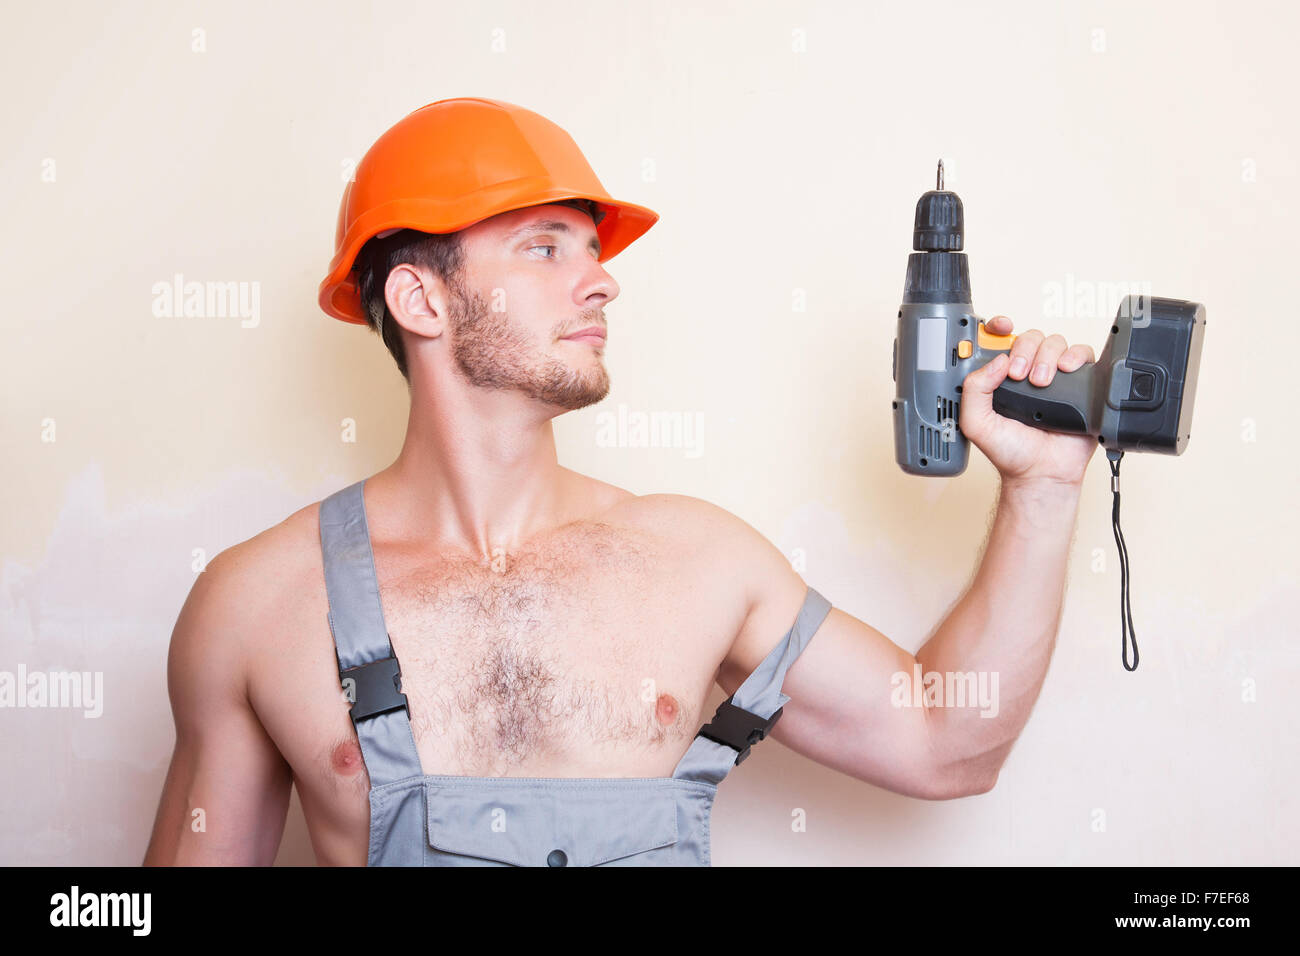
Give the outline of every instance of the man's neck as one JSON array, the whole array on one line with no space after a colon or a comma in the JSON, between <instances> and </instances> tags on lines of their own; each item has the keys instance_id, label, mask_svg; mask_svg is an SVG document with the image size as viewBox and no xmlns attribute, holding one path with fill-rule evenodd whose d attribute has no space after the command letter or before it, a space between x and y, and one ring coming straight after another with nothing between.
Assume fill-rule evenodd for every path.
<instances>
[{"instance_id":1,"label":"man's neck","mask_svg":"<svg viewBox=\"0 0 1300 956\"><path fill-rule=\"evenodd\" d=\"M473 404L459 403L452 411L413 399L403 448L394 463L367 481L366 494L372 537L408 543L412 547L455 553L489 562L495 554L512 553L534 535L572 519L577 475L558 464L551 418L539 415L536 403L522 401L517 394L478 391Z\"/></svg>"}]
</instances>

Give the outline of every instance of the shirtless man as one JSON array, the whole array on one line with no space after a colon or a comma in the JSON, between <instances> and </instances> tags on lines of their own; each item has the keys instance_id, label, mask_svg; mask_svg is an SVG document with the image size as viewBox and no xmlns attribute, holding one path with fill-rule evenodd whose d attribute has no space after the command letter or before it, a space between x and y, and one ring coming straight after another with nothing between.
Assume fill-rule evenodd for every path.
<instances>
[{"instance_id":1,"label":"shirtless man","mask_svg":"<svg viewBox=\"0 0 1300 956\"><path fill-rule=\"evenodd\" d=\"M398 263L380 283L391 329L401 339L412 398L406 437L398 459L364 483L364 504L382 605L423 773L534 777L662 777L670 775L700 727L714 682L731 694L790 628L809 588L782 553L745 522L706 501L674 494L639 495L564 468L557 461L551 419L605 398L611 385L603 361L608 306L620 287L601 263L597 225L583 203L548 202L497 214L459 231L461 269L448 276L420 264ZM993 412L990 394L1009 374L1001 358L965 379L959 425L1002 474L995 523L970 588L914 657L864 622L833 608L786 676L782 691L791 698L771 736L815 761L886 789L929 800L988 792L1036 700L1053 649L1079 490L1095 441L1032 429ZM144 864L270 864L278 852L292 786L296 783L318 863L363 865L367 860L370 784L330 639L318 502L212 559L189 593L172 636L167 677L178 737ZM922 671L996 671L1000 676L999 710L991 719L970 708L896 707L891 702L891 676ZM1017 336L1010 358L1026 360L1036 385L1093 360L1092 350L1034 330ZM987 323L993 333L1008 334L1012 323L1002 315ZM206 828L191 828L195 808L204 810Z\"/></svg>"}]
</instances>

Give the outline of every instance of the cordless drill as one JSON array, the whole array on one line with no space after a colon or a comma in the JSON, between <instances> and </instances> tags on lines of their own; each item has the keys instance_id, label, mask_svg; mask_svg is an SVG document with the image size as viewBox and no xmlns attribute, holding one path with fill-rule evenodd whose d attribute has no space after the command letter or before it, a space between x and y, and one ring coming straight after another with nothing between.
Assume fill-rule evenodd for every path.
<instances>
[{"instance_id":1,"label":"cordless drill","mask_svg":"<svg viewBox=\"0 0 1300 956\"><path fill-rule=\"evenodd\" d=\"M1188 443L1206 319L1204 305L1184 300L1129 294L1120 305L1099 358L1071 372L1057 371L1047 387L1008 378L993 392L992 405L996 413L1048 431L1094 436L1108 452L1114 497L1112 523L1121 561L1122 660L1126 670L1136 670L1139 655L1133 634L1133 665L1128 664L1128 634L1133 630L1128 599L1128 556L1119 524L1119 463L1126 450L1180 455ZM943 188L943 162L939 161L936 188L923 194L916 204L913 238L893 349L893 375L896 385L893 414L896 461L909 474L951 477L966 469L970 444L959 428L962 383L967 375L1010 349L1016 335L992 335L973 311L967 257L963 250L964 216L961 198Z\"/></svg>"},{"instance_id":2,"label":"cordless drill","mask_svg":"<svg viewBox=\"0 0 1300 956\"><path fill-rule=\"evenodd\" d=\"M950 477L964 472L970 447L958 425L962 383L967 375L1010 349L1017 335L993 335L973 312L967 255L963 251L964 217L961 198L943 188L943 164L940 160L936 189L923 194L916 205L913 240L894 345L894 432L897 463L909 474ZM1130 294L1121 303L1098 360L1071 372L1057 371L1048 387L1008 378L992 394L993 409L1001 415L1050 431L1094 436L1110 452L1133 451L1181 455L1188 442L1206 318L1204 305L1183 300Z\"/></svg>"}]
</instances>

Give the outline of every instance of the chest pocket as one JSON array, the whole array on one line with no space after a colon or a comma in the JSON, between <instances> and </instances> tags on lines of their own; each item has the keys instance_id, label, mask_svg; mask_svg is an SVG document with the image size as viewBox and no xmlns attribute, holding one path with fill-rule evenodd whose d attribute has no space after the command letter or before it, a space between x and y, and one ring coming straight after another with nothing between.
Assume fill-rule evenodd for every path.
<instances>
[{"instance_id":1,"label":"chest pocket","mask_svg":"<svg viewBox=\"0 0 1300 956\"><path fill-rule=\"evenodd\" d=\"M447 865L592 866L610 863L641 866L676 865L674 846L678 841L676 800L671 792L662 788L612 778L585 782L515 778L461 778L476 783L451 786L426 785L427 835L430 848L451 855L434 862Z\"/></svg>"}]
</instances>

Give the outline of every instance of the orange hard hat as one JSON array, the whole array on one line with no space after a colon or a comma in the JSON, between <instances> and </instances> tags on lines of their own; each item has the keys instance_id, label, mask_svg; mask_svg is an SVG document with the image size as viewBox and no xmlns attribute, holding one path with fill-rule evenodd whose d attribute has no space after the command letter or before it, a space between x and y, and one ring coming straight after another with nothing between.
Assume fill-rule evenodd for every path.
<instances>
[{"instance_id":1,"label":"orange hard hat","mask_svg":"<svg viewBox=\"0 0 1300 956\"><path fill-rule=\"evenodd\" d=\"M531 206L573 199L594 201L601 262L607 261L647 231L660 217L649 208L611 199L569 133L537 113L506 102L477 98L454 98L434 102L412 112L380 136L356 166L354 178L345 187L337 221L335 253L318 293L320 307L332 317L358 324L366 324L353 267L361 247L374 236L404 228L430 233L453 233L500 213Z\"/></svg>"}]
</instances>

